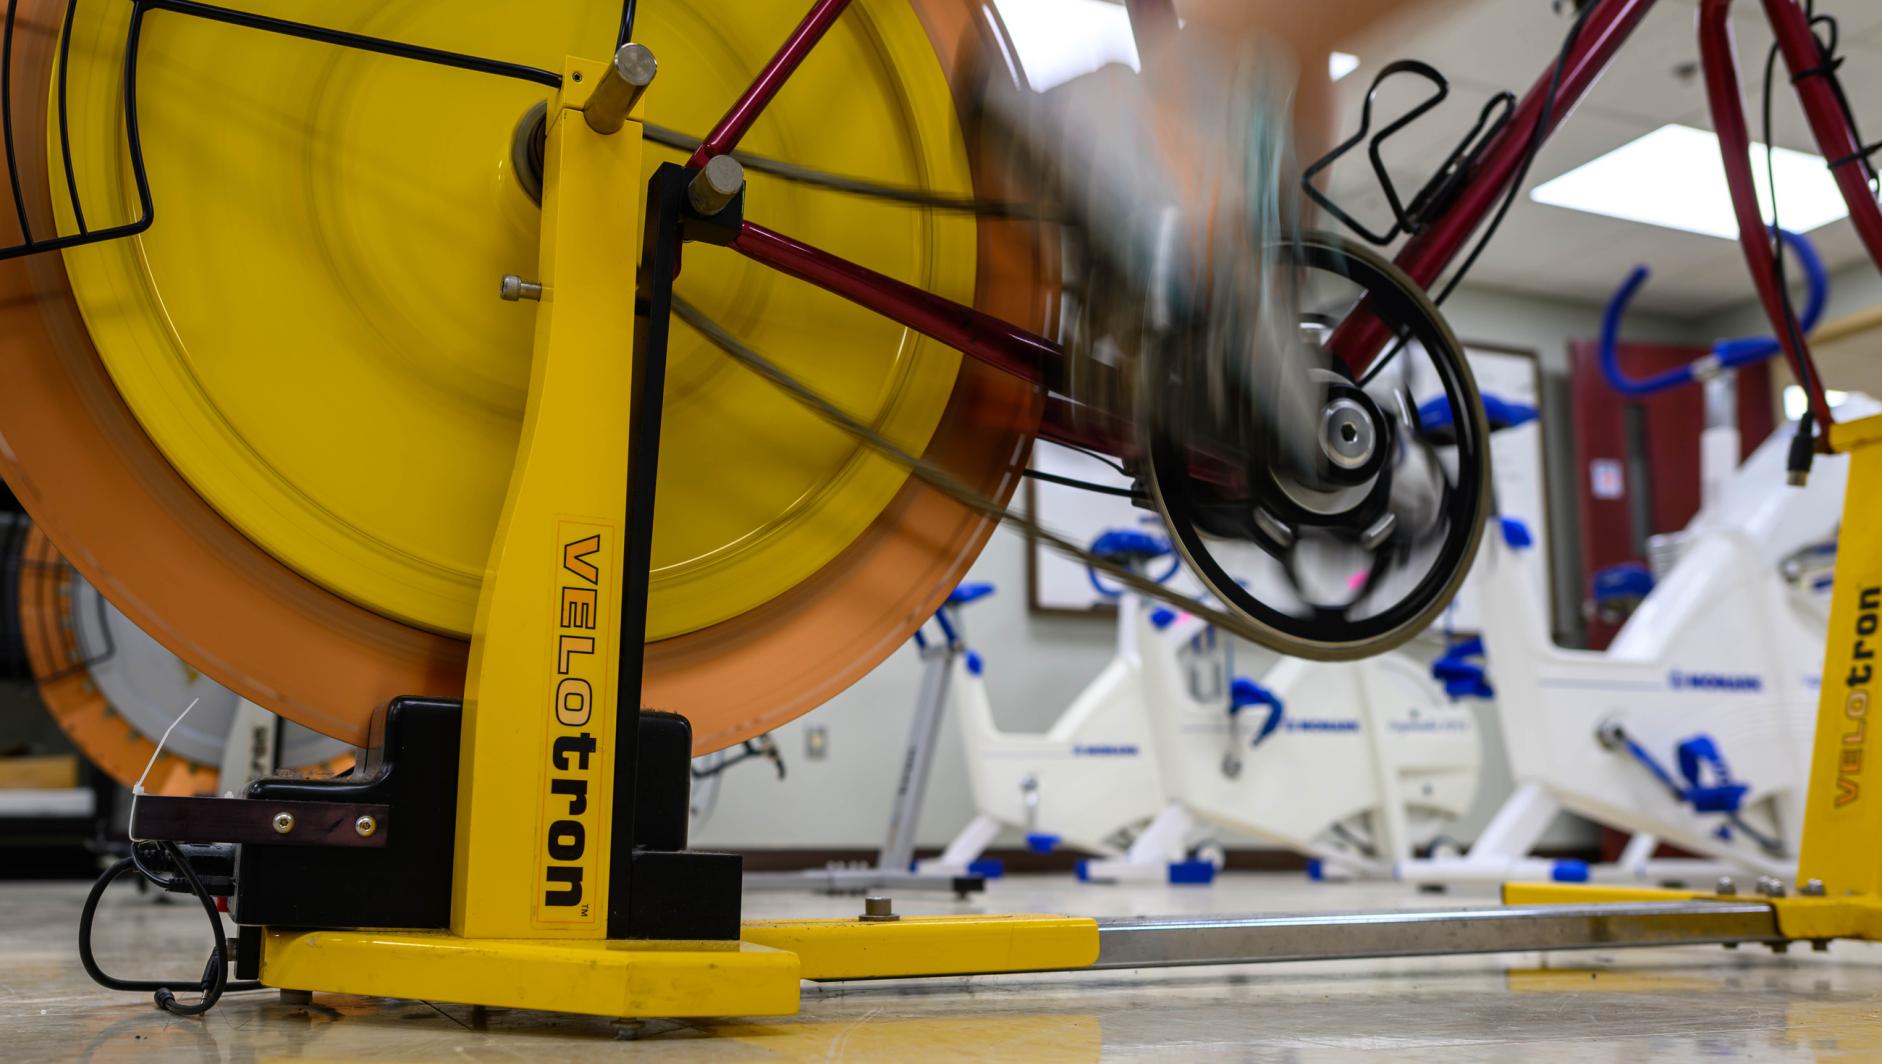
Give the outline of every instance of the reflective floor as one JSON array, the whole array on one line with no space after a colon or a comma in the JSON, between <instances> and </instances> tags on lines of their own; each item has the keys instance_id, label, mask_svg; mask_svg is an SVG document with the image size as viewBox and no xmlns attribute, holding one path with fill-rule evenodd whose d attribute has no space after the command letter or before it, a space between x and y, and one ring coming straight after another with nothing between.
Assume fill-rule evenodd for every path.
<instances>
[{"instance_id":1,"label":"reflective floor","mask_svg":"<svg viewBox=\"0 0 1882 1064\"><path fill-rule=\"evenodd\" d=\"M75 959L74 942L82 885L0 884L0 1059L120 1061L394 1061L639 1059L763 1061L910 1059L1084 1061L1104 1058L1334 1060L1374 1053L1395 1060L1572 1060L1576 1061L1882 1059L1882 948L1838 942L1828 954L1699 948L1305 964L1082 975L1014 976L872 984L804 985L801 1015L788 1019L626 1023L567 1016L317 994L310 1007L284 1006L273 993L231 995L206 1020L177 1019L152 1008L148 995L112 994L91 984ZM1052 911L1099 915L1441 906L1486 898L1482 893L1433 898L1390 885L1309 884L1296 875L1235 875L1207 888L1107 888L1039 876L998 881L987 896L967 904L909 895L896 899L903 912ZM207 942L202 911L181 903L158 904L124 887L105 900L99 926L99 960L115 975L145 977L199 972ZM858 899L775 895L748 899L748 916L843 915L857 910Z\"/></svg>"}]
</instances>

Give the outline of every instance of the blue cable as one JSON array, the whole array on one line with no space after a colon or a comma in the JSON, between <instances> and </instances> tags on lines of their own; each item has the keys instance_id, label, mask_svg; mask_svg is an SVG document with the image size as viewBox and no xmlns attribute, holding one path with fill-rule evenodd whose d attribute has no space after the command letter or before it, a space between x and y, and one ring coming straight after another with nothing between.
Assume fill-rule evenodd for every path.
<instances>
[{"instance_id":1,"label":"blue cable","mask_svg":"<svg viewBox=\"0 0 1882 1064\"><path fill-rule=\"evenodd\" d=\"M1643 378L1627 378L1618 363L1620 321L1629 304L1651 273L1644 265L1634 269L1604 310L1600 347L1601 366L1605 377L1617 392L1632 397L1645 397L1689 383L1696 379L1692 363ZM1796 255L1805 272L1808 285L1807 303L1799 325L1805 334L1814 329L1827 303L1829 285L1828 272L1813 246L1802 236L1783 229L1777 232ZM1711 356L1724 371L1768 359L1783 349L1775 337L1760 336L1727 339L1714 342Z\"/></svg>"}]
</instances>

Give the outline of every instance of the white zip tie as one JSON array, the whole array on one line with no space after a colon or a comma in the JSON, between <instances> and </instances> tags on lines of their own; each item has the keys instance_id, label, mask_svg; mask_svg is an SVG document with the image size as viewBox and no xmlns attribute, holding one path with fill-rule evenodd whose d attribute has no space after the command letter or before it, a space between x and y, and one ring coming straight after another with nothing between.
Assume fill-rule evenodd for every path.
<instances>
[{"instance_id":1,"label":"white zip tie","mask_svg":"<svg viewBox=\"0 0 1882 1064\"><path fill-rule=\"evenodd\" d=\"M191 701L185 709L166 729L159 739L143 772L132 788L132 798L129 823L127 827L127 835L133 844L143 841L131 833L136 823L135 816L137 797L145 793L144 784L155 763L175 728L199 702L200 697Z\"/></svg>"}]
</instances>

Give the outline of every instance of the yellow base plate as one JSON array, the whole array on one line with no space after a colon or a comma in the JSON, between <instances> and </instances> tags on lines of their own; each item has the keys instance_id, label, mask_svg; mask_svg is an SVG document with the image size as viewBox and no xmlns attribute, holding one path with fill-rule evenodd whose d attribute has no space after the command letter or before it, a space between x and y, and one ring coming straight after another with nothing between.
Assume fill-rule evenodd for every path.
<instances>
[{"instance_id":1,"label":"yellow base plate","mask_svg":"<svg viewBox=\"0 0 1882 1064\"><path fill-rule=\"evenodd\" d=\"M265 933L260 981L272 987L625 1017L758 1016L793 1014L798 1008L798 981L938 976L1081 969L1097 961L1099 947L1097 922L1089 918L1037 914L908 917L886 922L834 919L747 922L740 943L469 939L441 931L269 931Z\"/></svg>"},{"instance_id":2,"label":"yellow base plate","mask_svg":"<svg viewBox=\"0 0 1882 1064\"><path fill-rule=\"evenodd\" d=\"M772 1016L797 1012L800 969L796 955L751 943L638 942L463 939L442 931L271 931L265 934L260 980L272 987L621 1017Z\"/></svg>"},{"instance_id":3,"label":"yellow base plate","mask_svg":"<svg viewBox=\"0 0 1882 1064\"><path fill-rule=\"evenodd\" d=\"M932 976L1077 969L1095 963L1099 951L1098 928L1094 919L1053 915L1012 914L908 917L886 922L834 919L747 922L743 929L744 941L793 952L801 962L803 979L819 980Z\"/></svg>"}]
</instances>

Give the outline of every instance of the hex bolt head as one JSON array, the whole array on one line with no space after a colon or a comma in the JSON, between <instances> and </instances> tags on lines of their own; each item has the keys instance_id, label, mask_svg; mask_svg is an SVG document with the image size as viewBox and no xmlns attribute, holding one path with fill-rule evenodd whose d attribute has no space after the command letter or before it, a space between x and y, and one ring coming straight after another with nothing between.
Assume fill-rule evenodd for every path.
<instances>
[{"instance_id":1,"label":"hex bolt head","mask_svg":"<svg viewBox=\"0 0 1882 1064\"><path fill-rule=\"evenodd\" d=\"M1782 881L1774 877L1762 876L1757 879L1757 892L1765 897L1780 898L1785 896L1787 892L1785 886Z\"/></svg>"},{"instance_id":2,"label":"hex bolt head","mask_svg":"<svg viewBox=\"0 0 1882 1064\"><path fill-rule=\"evenodd\" d=\"M874 922L887 922L899 920L900 916L894 913L892 899L888 897L877 896L865 897L864 913L858 918L863 921Z\"/></svg>"},{"instance_id":3,"label":"hex bolt head","mask_svg":"<svg viewBox=\"0 0 1882 1064\"><path fill-rule=\"evenodd\" d=\"M375 818L370 815L360 815L354 823L355 832L362 838L369 838L375 834L378 826Z\"/></svg>"},{"instance_id":4,"label":"hex bolt head","mask_svg":"<svg viewBox=\"0 0 1882 1064\"><path fill-rule=\"evenodd\" d=\"M710 159L688 184L688 199L693 209L701 215L710 217L723 211L733 200L745 185L744 167L735 159L724 154Z\"/></svg>"},{"instance_id":5,"label":"hex bolt head","mask_svg":"<svg viewBox=\"0 0 1882 1064\"><path fill-rule=\"evenodd\" d=\"M290 813L283 811L274 815L271 822L274 831L279 834L289 834L295 827L295 817Z\"/></svg>"},{"instance_id":6,"label":"hex bolt head","mask_svg":"<svg viewBox=\"0 0 1882 1064\"><path fill-rule=\"evenodd\" d=\"M1722 896L1735 896L1738 892L1735 880L1729 876L1720 876L1715 885L1715 894Z\"/></svg>"},{"instance_id":7,"label":"hex bolt head","mask_svg":"<svg viewBox=\"0 0 1882 1064\"><path fill-rule=\"evenodd\" d=\"M540 301L543 291L541 284L524 280L519 275L506 275L501 279L499 295L505 301L515 302L521 300Z\"/></svg>"},{"instance_id":8,"label":"hex bolt head","mask_svg":"<svg viewBox=\"0 0 1882 1064\"><path fill-rule=\"evenodd\" d=\"M1824 897L1827 891L1821 879L1810 879L1801 885L1798 891L1800 895L1811 897Z\"/></svg>"}]
</instances>

